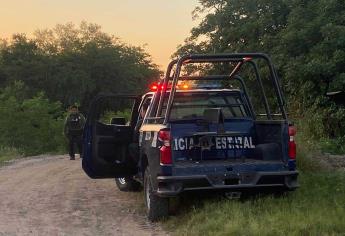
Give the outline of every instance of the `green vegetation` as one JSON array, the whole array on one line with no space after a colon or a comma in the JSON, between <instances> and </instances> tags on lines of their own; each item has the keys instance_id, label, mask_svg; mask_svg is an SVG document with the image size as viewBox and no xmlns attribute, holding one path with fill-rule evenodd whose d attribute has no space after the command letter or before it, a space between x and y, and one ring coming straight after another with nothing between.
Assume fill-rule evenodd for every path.
<instances>
[{"instance_id":1,"label":"green vegetation","mask_svg":"<svg viewBox=\"0 0 345 236\"><path fill-rule=\"evenodd\" d=\"M177 215L170 218L164 222L165 227L176 235L340 235L344 233L345 229L345 222L342 217L345 213L345 173L342 171L326 172L315 157L320 151L313 142L307 142L304 136L300 134L297 138L299 143L298 150L297 164L300 171L302 170L299 177L300 188L293 192L289 192L285 195L271 195L267 194L261 195L249 195L249 197L238 200L230 200L225 198L224 195L206 194L203 197L191 195L184 196L181 203L180 210Z\"/></svg>"},{"instance_id":2,"label":"green vegetation","mask_svg":"<svg viewBox=\"0 0 345 236\"><path fill-rule=\"evenodd\" d=\"M0 147L0 165L1 167L1 163L4 162L21 157L22 157L22 155L17 149L13 148L4 147Z\"/></svg>"},{"instance_id":3,"label":"green vegetation","mask_svg":"<svg viewBox=\"0 0 345 236\"><path fill-rule=\"evenodd\" d=\"M230 200L222 198L218 198L198 200L194 198L188 202L193 204L186 206L187 211L169 219L165 224L168 228L173 229L178 225L175 235L330 235L343 234L345 229L345 222L343 219L345 212L345 175L342 171L341 173L303 173L300 177L301 188L298 191L289 193L285 196L275 197L271 195L265 196L255 197L243 200Z\"/></svg>"},{"instance_id":4,"label":"green vegetation","mask_svg":"<svg viewBox=\"0 0 345 236\"><path fill-rule=\"evenodd\" d=\"M112 118L117 117L121 117L125 118L126 122L129 122L131 119L131 111L130 109L126 109L123 111L116 111L118 112L112 111L108 111L103 114L103 116L101 116L99 120L102 122L106 124L109 124Z\"/></svg>"},{"instance_id":5,"label":"green vegetation","mask_svg":"<svg viewBox=\"0 0 345 236\"><path fill-rule=\"evenodd\" d=\"M298 131L297 139L298 149L298 167L302 172L300 178L301 188L285 196L260 196L242 200L229 200L222 197L203 198L191 197L179 208L184 210L166 221L165 225L179 235L328 235L345 234L345 172L324 172L314 156L321 152L337 154L345 153L345 108L329 100L325 95L327 90L345 90L345 3L340 0L199 0L200 4L194 11L194 17L201 17L201 23L192 29L190 37L178 49L175 56L187 53L264 52L271 55L276 65L288 103L290 118L295 121ZM52 152L57 153L65 151L65 142L62 135L65 110L70 105L78 102L84 115L92 98L99 93L140 93L153 80L159 76L159 71L143 48L127 45L114 36L102 32L100 26L84 22L78 27L72 24L58 25L52 29L39 30L30 38L22 34L13 35L12 40L0 40L0 163L18 157ZM117 113L107 112L102 119L107 122L114 116L122 116L129 120L129 111Z\"/></svg>"},{"instance_id":6,"label":"green vegetation","mask_svg":"<svg viewBox=\"0 0 345 236\"><path fill-rule=\"evenodd\" d=\"M0 83L2 87L10 85L17 81L22 81L28 89L27 97L33 96L43 91L49 100L53 102L60 101L64 109L75 103L79 103L83 112L87 111L91 100L99 93L117 93L126 92L135 94L143 91L150 82L160 76L157 67L143 48L127 45L114 36L102 32L99 25L82 22L78 28L72 23L58 25L52 29L39 30L35 32L33 37L29 38L22 34L14 34L11 40L0 43Z\"/></svg>"},{"instance_id":7,"label":"green vegetation","mask_svg":"<svg viewBox=\"0 0 345 236\"><path fill-rule=\"evenodd\" d=\"M264 52L270 54L277 67L278 74L282 79L282 86L288 103L289 117L294 121L298 131L296 136L298 148L297 166L301 172L299 180L302 188L283 196L264 195L241 200L228 200L223 197L201 198L187 195L182 202L182 211L165 222L165 226L177 235L343 235L345 231L345 173L340 171L326 172L316 157L324 153L345 154L345 107L329 100L325 95L327 91L345 90L345 25L344 19L345 9L344 1L336 0L329 1L319 0L199 0L200 5L194 11L194 17L201 17L201 23L192 29L190 35L178 49L175 56L187 53Z\"/></svg>"},{"instance_id":8,"label":"green vegetation","mask_svg":"<svg viewBox=\"0 0 345 236\"><path fill-rule=\"evenodd\" d=\"M325 95L326 91L345 90L345 23L344 18L345 6L341 0L326 1L322 0L245 0L241 1L235 0L199 0L200 5L194 10L194 17L201 17L201 23L192 29L190 36L186 39L184 44L180 45L175 55L179 55L187 53L258 52L264 52L270 54L277 68L278 73L282 80L283 89L287 98L290 116L294 120L299 124L298 129L308 132L302 135L309 137L309 142L313 142L315 146L321 146L322 151L337 153L344 153L345 121L345 108L329 100Z\"/></svg>"},{"instance_id":9,"label":"green vegetation","mask_svg":"<svg viewBox=\"0 0 345 236\"><path fill-rule=\"evenodd\" d=\"M344 154L345 152L345 137L340 137L342 138L332 139L321 139L320 142L320 147L321 151L325 153L336 154Z\"/></svg>"},{"instance_id":10,"label":"green vegetation","mask_svg":"<svg viewBox=\"0 0 345 236\"><path fill-rule=\"evenodd\" d=\"M62 134L63 124L66 108L73 104L78 103L82 112L86 114L91 100L99 93L120 93L124 91L129 93L138 94L153 80L159 76L159 71L143 48L127 45L114 36L103 33L99 25L82 22L78 28L74 24L57 25L54 29L37 30L32 39L22 34L14 34L11 40L0 40L0 146L5 150L18 150L23 155L33 155L52 152L56 153L65 152L65 141ZM18 156L14 154L5 156Z\"/></svg>"},{"instance_id":11,"label":"green vegetation","mask_svg":"<svg viewBox=\"0 0 345 236\"><path fill-rule=\"evenodd\" d=\"M31 98L25 99L25 88L22 82L18 82L13 85L2 90L0 94L0 142L3 147L13 147L26 155L33 155L50 152L58 152L64 150L62 133L63 125L63 121L61 103L58 102L52 103L46 98L43 93L39 93Z\"/></svg>"}]
</instances>

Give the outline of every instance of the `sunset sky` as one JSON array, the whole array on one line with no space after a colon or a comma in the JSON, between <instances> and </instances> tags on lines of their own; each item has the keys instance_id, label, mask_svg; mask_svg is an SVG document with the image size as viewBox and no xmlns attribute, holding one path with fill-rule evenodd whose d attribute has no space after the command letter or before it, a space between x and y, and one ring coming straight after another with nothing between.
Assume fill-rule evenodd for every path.
<instances>
[{"instance_id":1,"label":"sunset sky","mask_svg":"<svg viewBox=\"0 0 345 236\"><path fill-rule=\"evenodd\" d=\"M71 22L78 24L84 20L90 23L96 23L102 26L103 30L120 38L127 43L137 46L147 44L146 49L153 57L154 62L164 68L170 60L170 56L189 34L190 29L197 24L197 21L193 21L191 13L198 4L198 0L87 0L10 0L0 0L0 38L8 38L14 33L25 33L30 36L36 29L53 28L56 24Z\"/></svg>"}]
</instances>

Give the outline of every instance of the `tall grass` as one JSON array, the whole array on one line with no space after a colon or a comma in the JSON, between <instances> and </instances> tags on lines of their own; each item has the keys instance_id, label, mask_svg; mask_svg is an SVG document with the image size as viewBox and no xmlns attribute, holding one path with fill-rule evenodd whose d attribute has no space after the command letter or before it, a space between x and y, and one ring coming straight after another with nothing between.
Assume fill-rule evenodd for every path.
<instances>
[{"instance_id":1,"label":"tall grass","mask_svg":"<svg viewBox=\"0 0 345 236\"><path fill-rule=\"evenodd\" d=\"M345 128L339 125L344 123L340 118L337 120L332 119L326 120L323 118L327 115L316 112L312 109L310 109L305 112L304 116L300 117L293 118L297 127L298 132L297 133L298 144L303 146L303 150L308 150L309 152L337 154L345 154L345 135L344 137ZM330 133L334 133L331 136Z\"/></svg>"},{"instance_id":2,"label":"tall grass","mask_svg":"<svg viewBox=\"0 0 345 236\"><path fill-rule=\"evenodd\" d=\"M23 155L19 150L15 148L5 147L0 147L0 164L6 161L8 161L12 159L18 158L23 156Z\"/></svg>"},{"instance_id":3,"label":"tall grass","mask_svg":"<svg viewBox=\"0 0 345 236\"><path fill-rule=\"evenodd\" d=\"M307 172L316 172L326 168L319 162L325 154L323 153L340 154L345 154L345 138L340 137L332 139L322 136L322 131L317 131L322 128L316 128L319 126L313 122L311 122L306 118L298 120L295 124L297 127L296 144L297 142L297 166L300 171ZM318 125L321 126L321 124Z\"/></svg>"},{"instance_id":4,"label":"tall grass","mask_svg":"<svg viewBox=\"0 0 345 236\"><path fill-rule=\"evenodd\" d=\"M255 197L245 200L230 200L223 198L199 200L199 197L194 199L194 204L188 205L186 211L171 218L165 222L167 228L174 231L176 235L339 235L345 233L345 173L309 173L300 175L301 188L298 191L292 192L285 196L279 197L267 196Z\"/></svg>"},{"instance_id":5,"label":"tall grass","mask_svg":"<svg viewBox=\"0 0 345 236\"><path fill-rule=\"evenodd\" d=\"M198 196L185 196L183 203L179 208L182 212L170 218L164 223L166 227L177 235L300 235L345 235L345 172L338 171L328 172L319 161L318 156L322 156L324 152L342 152L338 147L345 147L345 143L337 143L333 145L334 140L324 139L329 143L327 148L317 137L313 136L311 126L302 119L295 123L299 130L296 138L297 146L297 165L300 172L299 181L301 187L295 191L279 197L271 195L257 196L242 200L230 200L216 195L210 199Z\"/></svg>"}]
</instances>

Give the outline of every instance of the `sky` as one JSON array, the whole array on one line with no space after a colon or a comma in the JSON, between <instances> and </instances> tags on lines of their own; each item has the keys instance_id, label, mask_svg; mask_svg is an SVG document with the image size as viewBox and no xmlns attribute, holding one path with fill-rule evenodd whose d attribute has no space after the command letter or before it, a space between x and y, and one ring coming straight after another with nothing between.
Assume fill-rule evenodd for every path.
<instances>
[{"instance_id":1,"label":"sky","mask_svg":"<svg viewBox=\"0 0 345 236\"><path fill-rule=\"evenodd\" d=\"M127 43L136 46L141 46L145 45L147 52L151 54L154 62L159 65L161 69L165 68L170 60L170 56L175 52L177 46L183 43L184 39L189 36L190 29L197 24L197 21L193 21L191 12L198 4L198 0L96 0L0 0L0 38L8 38L14 33L25 33L30 36L37 29L53 28L57 24L63 24L68 22L72 22L78 25L83 20L101 25L104 32L115 35Z\"/></svg>"}]
</instances>

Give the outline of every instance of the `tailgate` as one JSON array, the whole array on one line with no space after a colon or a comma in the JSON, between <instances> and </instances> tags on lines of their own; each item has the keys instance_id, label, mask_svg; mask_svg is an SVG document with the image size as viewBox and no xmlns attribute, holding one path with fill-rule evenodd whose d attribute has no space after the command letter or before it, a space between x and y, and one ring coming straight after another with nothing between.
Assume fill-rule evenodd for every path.
<instances>
[{"instance_id":1,"label":"tailgate","mask_svg":"<svg viewBox=\"0 0 345 236\"><path fill-rule=\"evenodd\" d=\"M215 160L236 160L251 157L255 148L255 134L254 123L252 119L232 119L224 122L224 132L221 133L217 132L217 125L210 125L206 133L203 126L197 122L171 122L172 149L172 153L174 161L186 161L190 160L192 161Z\"/></svg>"}]
</instances>

